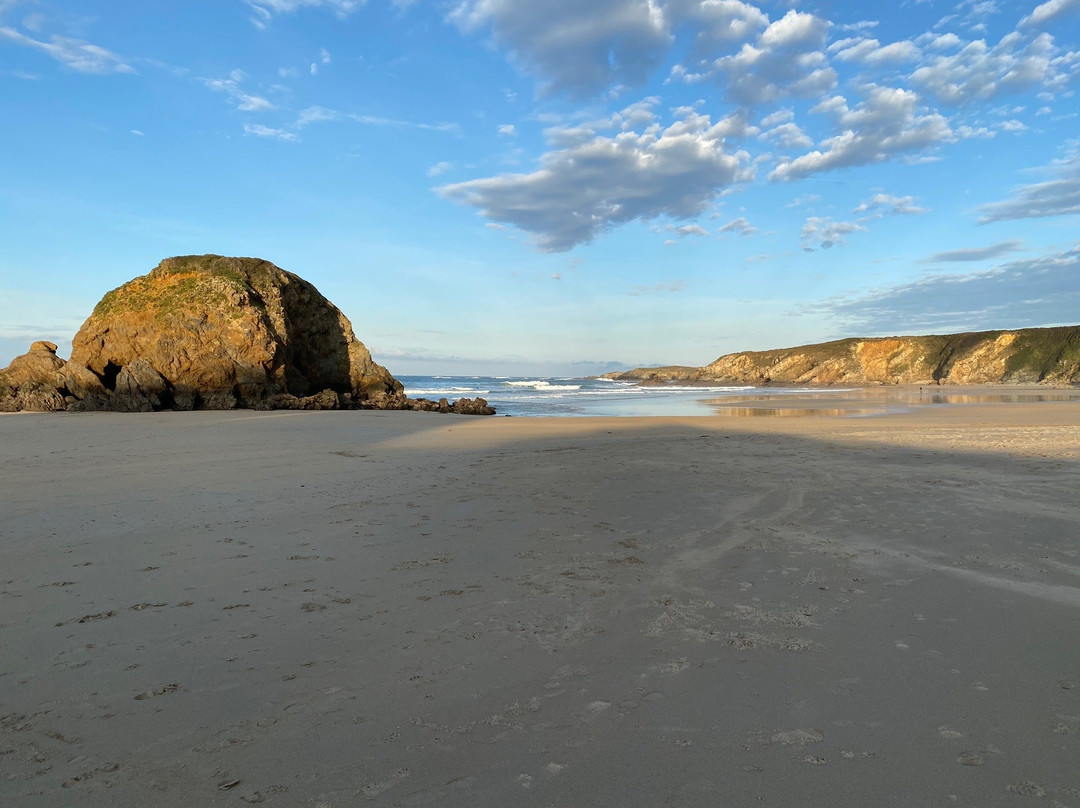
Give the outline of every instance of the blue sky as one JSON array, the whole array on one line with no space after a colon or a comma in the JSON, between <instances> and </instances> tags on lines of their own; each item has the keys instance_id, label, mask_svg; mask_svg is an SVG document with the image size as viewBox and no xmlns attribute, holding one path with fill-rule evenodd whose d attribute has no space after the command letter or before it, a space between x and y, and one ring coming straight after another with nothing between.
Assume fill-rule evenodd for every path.
<instances>
[{"instance_id":1,"label":"blue sky","mask_svg":"<svg viewBox=\"0 0 1080 808\"><path fill-rule=\"evenodd\" d=\"M165 0L156 3L0 0L0 366L38 339L55 340L65 356L71 337L102 294L175 254L211 253L263 257L312 281L351 318L358 337L395 373L583 373L647 364L704 364L725 353L846 337L1080 323L1080 0L940 2L881 4L683 0Z\"/></svg>"}]
</instances>

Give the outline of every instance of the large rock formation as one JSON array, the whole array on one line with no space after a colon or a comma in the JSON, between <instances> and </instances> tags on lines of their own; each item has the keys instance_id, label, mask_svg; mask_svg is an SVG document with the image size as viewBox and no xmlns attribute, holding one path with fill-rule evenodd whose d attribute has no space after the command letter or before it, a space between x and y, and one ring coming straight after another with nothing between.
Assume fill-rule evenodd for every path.
<instances>
[{"instance_id":1,"label":"large rock formation","mask_svg":"<svg viewBox=\"0 0 1080 808\"><path fill-rule=\"evenodd\" d=\"M378 394L401 393L402 387L387 370L373 361L366 347L356 339L348 319L310 283L263 260L209 255L168 258L150 272L105 295L73 340L71 361L91 369L110 388L131 396L144 388L152 396L172 395L172 403L182 410L197 406L257 406L277 395L303 397L326 390L363 400Z\"/></svg>"},{"instance_id":2,"label":"large rock formation","mask_svg":"<svg viewBox=\"0 0 1080 808\"><path fill-rule=\"evenodd\" d=\"M605 374L609 378L657 383L680 382L762 386L773 384L801 386L826 385L941 384L1080 384L1080 326L979 332L939 336L849 339L786 349L728 354L703 367L640 368L623 373Z\"/></svg>"},{"instance_id":3,"label":"large rock formation","mask_svg":"<svg viewBox=\"0 0 1080 808\"><path fill-rule=\"evenodd\" d=\"M406 398L402 384L373 360L367 348L355 337L349 320L310 283L264 260L207 255L167 258L148 274L141 276L106 294L75 336L70 362L57 357L54 343L39 342L0 373L0 411L101 410L133 411L248 408L328 409L349 408L426 410L475 414L494 414L484 399L462 400L452 405Z\"/></svg>"}]
</instances>

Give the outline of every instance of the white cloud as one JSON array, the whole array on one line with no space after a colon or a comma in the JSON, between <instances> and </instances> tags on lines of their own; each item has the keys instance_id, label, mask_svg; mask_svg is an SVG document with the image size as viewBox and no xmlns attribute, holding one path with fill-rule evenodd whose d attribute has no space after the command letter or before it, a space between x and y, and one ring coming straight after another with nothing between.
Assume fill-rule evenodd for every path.
<instances>
[{"instance_id":1,"label":"white cloud","mask_svg":"<svg viewBox=\"0 0 1080 808\"><path fill-rule=\"evenodd\" d=\"M738 53L702 63L693 71L681 65L676 65L669 80L681 80L690 83L711 80L723 85L729 98L742 105L752 106L792 97L816 97L836 86L837 74L830 66L823 50L828 26L827 22L811 14L791 10L781 19L773 22L760 34L755 44L744 43Z\"/></svg>"},{"instance_id":2,"label":"white cloud","mask_svg":"<svg viewBox=\"0 0 1080 808\"><path fill-rule=\"evenodd\" d=\"M255 112L266 111L275 109L275 105L263 97L247 93L241 89L241 84L246 78L246 74L238 69L234 69L227 79L203 79L204 85L215 92L224 92L236 101L237 107L240 111Z\"/></svg>"},{"instance_id":3,"label":"white cloud","mask_svg":"<svg viewBox=\"0 0 1080 808\"><path fill-rule=\"evenodd\" d=\"M910 80L917 86L943 103L954 105L962 105L978 100L989 100L1005 94L1020 92L1036 87L1059 89L1065 86L1080 61L1080 55L1073 53L1061 54L1049 34L1043 33L1028 41L1019 33L1012 32L991 49L983 39L966 43L957 52L930 57L910 75Z\"/></svg>"},{"instance_id":4,"label":"white cloud","mask_svg":"<svg viewBox=\"0 0 1080 808\"><path fill-rule=\"evenodd\" d=\"M853 213L863 213L872 211L889 213L894 215L921 214L928 212L928 209L914 205L914 197L910 196L899 197L884 193L877 193L872 197L864 201L853 209Z\"/></svg>"},{"instance_id":5,"label":"white cloud","mask_svg":"<svg viewBox=\"0 0 1080 808\"><path fill-rule=\"evenodd\" d=\"M245 124L244 127L245 134L266 138L272 138L287 141L296 141L299 139L297 134L288 130L268 127L260 124Z\"/></svg>"},{"instance_id":6,"label":"white cloud","mask_svg":"<svg viewBox=\"0 0 1080 808\"><path fill-rule=\"evenodd\" d=\"M1074 141L1065 157L1050 164L1044 171L1054 177L1049 180L1015 188L1009 198L1003 201L982 205L980 223L1047 217L1080 213L1080 141Z\"/></svg>"},{"instance_id":7,"label":"white cloud","mask_svg":"<svg viewBox=\"0 0 1080 808\"><path fill-rule=\"evenodd\" d=\"M365 125L396 128L413 128L422 130L461 134L461 126L455 122L426 123L361 114L348 114L343 117Z\"/></svg>"},{"instance_id":8,"label":"white cloud","mask_svg":"<svg viewBox=\"0 0 1080 808\"><path fill-rule=\"evenodd\" d=\"M808 148L814 145L813 141L795 122L787 122L779 125L763 133L762 137L775 143L782 148Z\"/></svg>"},{"instance_id":9,"label":"white cloud","mask_svg":"<svg viewBox=\"0 0 1080 808\"><path fill-rule=\"evenodd\" d=\"M736 183L750 179L747 153L725 150L725 139L732 126L726 118L714 125L708 116L690 113L664 129L653 121L641 131L626 130L611 137L593 133L543 155L538 170L527 174L508 174L438 187L441 196L478 208L487 220L507 222L533 235L541 250L562 251L589 242L612 227L636 220L648 221L662 216L683 220L700 214L719 193Z\"/></svg>"},{"instance_id":10,"label":"white cloud","mask_svg":"<svg viewBox=\"0 0 1080 808\"><path fill-rule=\"evenodd\" d=\"M1021 20L1018 27L1037 26L1050 22L1068 13L1080 10L1080 0L1048 0L1035 8L1030 14Z\"/></svg>"},{"instance_id":11,"label":"white cloud","mask_svg":"<svg viewBox=\"0 0 1080 808\"><path fill-rule=\"evenodd\" d=\"M913 42L905 40L882 46L878 39L857 37L838 41L831 44L827 50L839 61L858 61L873 66L911 61L921 58L921 51Z\"/></svg>"},{"instance_id":12,"label":"white cloud","mask_svg":"<svg viewBox=\"0 0 1080 808\"><path fill-rule=\"evenodd\" d=\"M748 220L744 217L740 217L726 223L717 231L721 233L728 232L738 233L739 235L748 236L758 232L758 228L752 226Z\"/></svg>"},{"instance_id":13,"label":"white cloud","mask_svg":"<svg viewBox=\"0 0 1080 808\"><path fill-rule=\"evenodd\" d=\"M252 111L250 112L265 111L275 109L273 104L263 97L246 94L242 94L238 99L237 109L244 111Z\"/></svg>"},{"instance_id":14,"label":"white cloud","mask_svg":"<svg viewBox=\"0 0 1080 808\"><path fill-rule=\"evenodd\" d=\"M497 134L513 137L517 137L517 131L515 125L511 124L506 124L497 126Z\"/></svg>"},{"instance_id":15,"label":"white cloud","mask_svg":"<svg viewBox=\"0 0 1080 808\"><path fill-rule=\"evenodd\" d=\"M18 44L40 50L57 61L79 72L91 74L103 75L113 73L134 73L137 72L118 55L99 46L77 39L54 35L47 42L31 38L9 27L0 27L0 35Z\"/></svg>"},{"instance_id":16,"label":"white cloud","mask_svg":"<svg viewBox=\"0 0 1080 808\"><path fill-rule=\"evenodd\" d=\"M446 161L442 161L433 165L428 169L427 174L428 177L434 177L439 176L448 171L453 167L453 163Z\"/></svg>"},{"instance_id":17,"label":"white cloud","mask_svg":"<svg viewBox=\"0 0 1080 808\"><path fill-rule=\"evenodd\" d=\"M693 236L708 236L709 234L707 230L696 224L689 224L687 225L678 226L673 228L675 233L677 233L680 237Z\"/></svg>"},{"instance_id":18,"label":"white cloud","mask_svg":"<svg viewBox=\"0 0 1080 808\"><path fill-rule=\"evenodd\" d=\"M998 257L1009 252L1019 251L1023 249L1023 242L1016 240L1008 240L984 247L976 248L968 248L937 253L923 260L922 263L974 262Z\"/></svg>"},{"instance_id":19,"label":"white cloud","mask_svg":"<svg viewBox=\"0 0 1080 808\"><path fill-rule=\"evenodd\" d=\"M672 35L663 10L651 0L545 0L461 0L448 17L467 33L489 28L495 42L510 51L514 59L526 69L543 77L545 92L569 91L579 95L597 93L614 83L640 84L658 64L672 43Z\"/></svg>"},{"instance_id":20,"label":"white cloud","mask_svg":"<svg viewBox=\"0 0 1080 808\"><path fill-rule=\"evenodd\" d=\"M736 0L705 0L698 2L668 2L668 9L675 22L685 19L693 20L699 27L693 47L693 57L705 58L718 49L733 43L746 41L769 25L769 17L756 6Z\"/></svg>"},{"instance_id":21,"label":"white cloud","mask_svg":"<svg viewBox=\"0 0 1080 808\"><path fill-rule=\"evenodd\" d=\"M662 62L676 40L676 32L687 31L694 37L688 56L692 68L677 66L672 77L692 82L706 78L729 80L731 97L780 97L813 95L813 88L831 88L836 78L819 49L824 45L827 22L812 15L792 10L773 23L757 5L739 0L547 0L457 0L448 17L465 33L489 31L495 44L509 51L511 60L541 79L543 94L565 91L578 96L598 95L608 88L641 85ZM717 54L743 44L741 53L714 60Z\"/></svg>"},{"instance_id":22,"label":"white cloud","mask_svg":"<svg viewBox=\"0 0 1080 808\"><path fill-rule=\"evenodd\" d=\"M325 8L334 12L340 17L344 17L364 5L365 0L244 0L244 2L256 12L257 16L251 20L257 27L262 28L276 14L296 12L299 8Z\"/></svg>"},{"instance_id":23,"label":"white cloud","mask_svg":"<svg viewBox=\"0 0 1080 808\"><path fill-rule=\"evenodd\" d=\"M343 112L338 110L319 106L312 106L304 109L300 112L292 128L299 129L315 123L342 121L351 121L365 125L371 126L446 132L460 134L461 129L459 124L450 122L432 124L384 117Z\"/></svg>"},{"instance_id":24,"label":"white cloud","mask_svg":"<svg viewBox=\"0 0 1080 808\"><path fill-rule=\"evenodd\" d=\"M343 120L344 116L339 111L319 106L312 106L301 110L295 125L298 129L314 123Z\"/></svg>"},{"instance_id":25,"label":"white cloud","mask_svg":"<svg viewBox=\"0 0 1080 808\"><path fill-rule=\"evenodd\" d=\"M866 334L929 332L945 333L959 331L1040 326L1075 322L1080 306L1080 247L1065 252L1007 263L993 269L962 274L935 274L912 283L883 289L856 298L838 299L815 305L815 312L824 312L845 322L845 328Z\"/></svg>"},{"instance_id":26,"label":"white cloud","mask_svg":"<svg viewBox=\"0 0 1080 808\"><path fill-rule=\"evenodd\" d=\"M829 217L808 217L802 229L800 235L804 250L811 251L817 247L828 249L844 242L844 236L859 231L866 231L867 228L857 222L838 222Z\"/></svg>"},{"instance_id":27,"label":"white cloud","mask_svg":"<svg viewBox=\"0 0 1080 808\"><path fill-rule=\"evenodd\" d=\"M936 50L946 50L956 48L963 44L963 40L952 32L940 35L928 34L919 38L919 42L926 41L926 47Z\"/></svg>"},{"instance_id":28,"label":"white cloud","mask_svg":"<svg viewBox=\"0 0 1080 808\"><path fill-rule=\"evenodd\" d=\"M850 110L844 97L836 96L826 99L813 109L831 117L838 134L821 142L822 150L815 150L791 160L783 158L770 175L770 179L787 181L804 177L814 173L852 166L884 162L901 153L921 150L951 139L952 133L945 118L936 112L920 112L916 94L908 90L870 85L866 99Z\"/></svg>"}]
</instances>

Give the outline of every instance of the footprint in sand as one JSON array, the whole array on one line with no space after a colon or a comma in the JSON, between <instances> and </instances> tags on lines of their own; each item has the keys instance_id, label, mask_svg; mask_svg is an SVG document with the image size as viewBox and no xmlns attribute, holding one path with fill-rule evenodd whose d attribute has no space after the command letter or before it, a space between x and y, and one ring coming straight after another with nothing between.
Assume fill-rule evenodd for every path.
<instances>
[{"instance_id":1,"label":"footprint in sand","mask_svg":"<svg viewBox=\"0 0 1080 808\"><path fill-rule=\"evenodd\" d=\"M157 696L165 695L182 691L183 687L176 683L170 683L154 690L141 693L134 697L135 700L145 700Z\"/></svg>"},{"instance_id":2,"label":"footprint in sand","mask_svg":"<svg viewBox=\"0 0 1080 808\"><path fill-rule=\"evenodd\" d=\"M1026 781L1015 784L1010 784L1006 786L1006 790L1010 793L1026 796L1044 797L1046 793L1044 789L1036 783Z\"/></svg>"}]
</instances>

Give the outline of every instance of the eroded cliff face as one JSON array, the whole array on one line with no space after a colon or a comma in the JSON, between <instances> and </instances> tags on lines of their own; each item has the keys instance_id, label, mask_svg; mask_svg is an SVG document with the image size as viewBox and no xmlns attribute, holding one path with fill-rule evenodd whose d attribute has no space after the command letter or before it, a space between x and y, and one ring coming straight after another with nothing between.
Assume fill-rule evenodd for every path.
<instances>
[{"instance_id":1,"label":"eroded cliff face","mask_svg":"<svg viewBox=\"0 0 1080 808\"><path fill-rule=\"evenodd\" d=\"M780 350L728 354L701 368L644 368L608 376L627 380L704 382L738 385L790 385L795 386L929 384L1080 384L1080 326L983 332L938 336L850 339Z\"/></svg>"}]
</instances>

